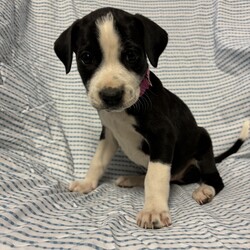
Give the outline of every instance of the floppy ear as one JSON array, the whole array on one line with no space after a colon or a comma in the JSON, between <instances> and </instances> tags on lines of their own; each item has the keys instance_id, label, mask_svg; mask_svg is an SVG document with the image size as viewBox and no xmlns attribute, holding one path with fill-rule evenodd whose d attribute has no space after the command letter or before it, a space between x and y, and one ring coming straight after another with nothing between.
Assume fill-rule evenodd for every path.
<instances>
[{"instance_id":1,"label":"floppy ear","mask_svg":"<svg viewBox=\"0 0 250 250\"><path fill-rule=\"evenodd\" d=\"M154 22L147 18L139 14L135 14L135 17L142 23L144 31L144 44L146 52L146 53L152 66L157 67L159 57L164 50L168 42L168 36L167 32Z\"/></svg>"},{"instance_id":2,"label":"floppy ear","mask_svg":"<svg viewBox=\"0 0 250 250\"><path fill-rule=\"evenodd\" d=\"M59 59L61 60L64 65L66 70L66 74L68 74L70 72L72 61L73 52L73 48L72 39L74 35L73 34L73 29L77 21L75 21L70 27L63 32L61 34L57 39L54 44L54 50Z\"/></svg>"}]
</instances>

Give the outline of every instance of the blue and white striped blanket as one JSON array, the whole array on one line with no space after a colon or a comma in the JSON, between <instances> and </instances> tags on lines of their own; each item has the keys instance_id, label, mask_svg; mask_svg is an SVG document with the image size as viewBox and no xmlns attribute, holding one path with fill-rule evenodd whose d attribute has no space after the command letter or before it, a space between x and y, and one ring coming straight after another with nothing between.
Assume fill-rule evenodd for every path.
<instances>
[{"instance_id":1,"label":"blue and white striped blanket","mask_svg":"<svg viewBox=\"0 0 250 250\"><path fill-rule=\"evenodd\" d=\"M67 190L68 183L74 179L83 177L96 147L101 127L96 111L89 105L75 63L69 75L65 76L64 67L54 54L53 44L58 35L76 19L100 7L111 6L124 9L130 12L144 14L162 26L169 33L169 45L161 57L158 69L152 69L160 78L166 87L181 97L190 107L200 125L206 127L212 137L216 155L228 148L237 138L244 120L250 119L250 1L199 0L195 1L183 0L158 1L144 0L112 0L106 1L88 0L0 0L0 249L71 249L250 249L250 140L246 141L238 153L233 155L217 166L225 182L225 188L210 204L199 206L191 197L192 192L196 185L179 186L171 185L170 206L173 222L171 227L158 230L146 230L137 227L135 220L136 215L143 205L143 188L123 189L115 186L114 179L121 174L130 174L143 171L133 164L120 151L114 158L109 169L96 190L87 195L71 193Z\"/></svg>"}]
</instances>

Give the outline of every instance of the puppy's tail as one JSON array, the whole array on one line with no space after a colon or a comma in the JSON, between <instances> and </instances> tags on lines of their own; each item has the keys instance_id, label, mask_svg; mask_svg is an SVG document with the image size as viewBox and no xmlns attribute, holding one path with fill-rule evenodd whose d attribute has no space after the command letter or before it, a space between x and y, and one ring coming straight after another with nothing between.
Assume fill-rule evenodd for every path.
<instances>
[{"instance_id":1,"label":"puppy's tail","mask_svg":"<svg viewBox=\"0 0 250 250\"><path fill-rule=\"evenodd\" d=\"M250 121L248 120L246 120L243 124L243 126L239 137L233 145L229 149L218 156L215 157L215 163L219 163L229 156L237 152L242 145L246 140L248 138L249 134Z\"/></svg>"}]
</instances>

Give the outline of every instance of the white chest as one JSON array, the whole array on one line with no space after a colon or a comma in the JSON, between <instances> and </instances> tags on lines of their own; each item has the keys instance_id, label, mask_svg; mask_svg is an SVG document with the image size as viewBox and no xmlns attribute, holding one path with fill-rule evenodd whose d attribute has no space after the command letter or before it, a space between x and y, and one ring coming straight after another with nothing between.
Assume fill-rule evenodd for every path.
<instances>
[{"instance_id":1,"label":"white chest","mask_svg":"<svg viewBox=\"0 0 250 250\"><path fill-rule=\"evenodd\" d=\"M99 114L102 124L110 130L117 141L120 147L130 160L137 164L142 166L147 167L149 160L149 156L145 154L141 151L141 147L143 139L142 135L137 132L134 127L136 123L135 119L124 112L112 112L100 111Z\"/></svg>"}]
</instances>

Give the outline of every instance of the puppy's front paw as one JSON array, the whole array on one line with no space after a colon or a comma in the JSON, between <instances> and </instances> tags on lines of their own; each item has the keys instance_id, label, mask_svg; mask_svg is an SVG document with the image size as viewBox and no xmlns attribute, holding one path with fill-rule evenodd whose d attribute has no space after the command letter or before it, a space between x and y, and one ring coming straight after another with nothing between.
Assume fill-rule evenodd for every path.
<instances>
[{"instance_id":1,"label":"puppy's front paw","mask_svg":"<svg viewBox=\"0 0 250 250\"><path fill-rule=\"evenodd\" d=\"M90 192L96 188L97 187L97 183L93 181L85 180L79 180L77 181L73 181L69 186L69 190L73 192L85 193L85 194Z\"/></svg>"},{"instance_id":2,"label":"puppy's front paw","mask_svg":"<svg viewBox=\"0 0 250 250\"><path fill-rule=\"evenodd\" d=\"M203 184L195 190L194 191L192 195L193 199L196 200L197 203L201 205L205 204L211 201L215 195L215 189L211 186L204 184Z\"/></svg>"},{"instance_id":3,"label":"puppy's front paw","mask_svg":"<svg viewBox=\"0 0 250 250\"><path fill-rule=\"evenodd\" d=\"M171 217L169 211L165 210L161 211L151 210L149 210L144 209L138 213L137 218L137 225L143 228L148 229L154 229L161 228L166 226L170 226L172 224L171 219Z\"/></svg>"}]
</instances>

